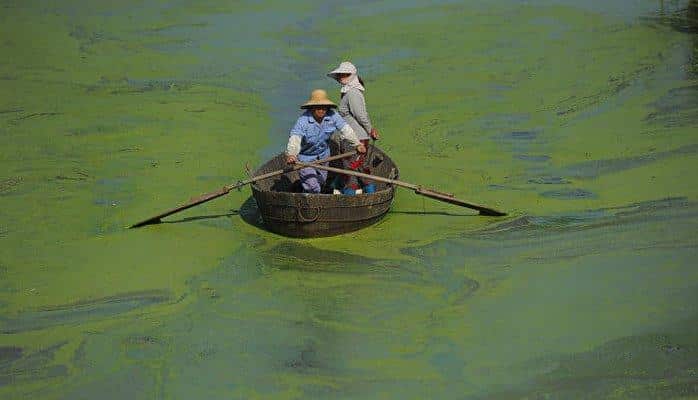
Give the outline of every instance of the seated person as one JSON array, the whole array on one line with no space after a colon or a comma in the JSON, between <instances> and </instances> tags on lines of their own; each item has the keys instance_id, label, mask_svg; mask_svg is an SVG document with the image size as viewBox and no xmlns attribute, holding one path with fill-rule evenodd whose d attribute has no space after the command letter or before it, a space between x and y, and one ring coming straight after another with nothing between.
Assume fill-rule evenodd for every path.
<instances>
[{"instance_id":1,"label":"seated person","mask_svg":"<svg viewBox=\"0 0 698 400\"><path fill-rule=\"evenodd\" d=\"M333 108L338 107L327 96L325 90L317 89L312 92L309 100L300 107L305 110L291 129L286 153L287 157L287 163L292 164L298 161L305 162L311 162L329 157L330 153L329 139L335 130L339 130L341 138L355 146L357 151L362 154L366 152L366 148L358 139L354 131ZM309 167L299 170L301 183L304 193L320 193L327 178L327 171Z\"/></svg>"}]
</instances>

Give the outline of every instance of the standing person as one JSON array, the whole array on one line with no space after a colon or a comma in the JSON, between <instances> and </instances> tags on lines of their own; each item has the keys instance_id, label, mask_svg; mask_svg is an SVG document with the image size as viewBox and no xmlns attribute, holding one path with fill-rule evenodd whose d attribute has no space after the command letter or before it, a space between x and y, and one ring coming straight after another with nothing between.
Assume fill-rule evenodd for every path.
<instances>
[{"instance_id":1,"label":"standing person","mask_svg":"<svg viewBox=\"0 0 698 400\"><path fill-rule=\"evenodd\" d=\"M310 99L299 108L305 110L297 120L290 132L286 153L287 157L287 163L292 164L298 161L305 162L311 162L329 157L330 153L329 139L331 135L338 129L340 133L340 137L355 146L357 151L362 154L366 152L365 146L359 141L350 125L333 109L338 106L327 97L325 90L317 89L312 91ZM327 177L327 171L308 167L299 171L303 191L307 193L320 193Z\"/></svg>"},{"instance_id":2,"label":"standing person","mask_svg":"<svg viewBox=\"0 0 698 400\"><path fill-rule=\"evenodd\" d=\"M372 125L366 106L364 93L365 87L356 67L350 61L345 61L327 75L341 84L341 98L338 110L340 114L352 128L361 142L366 148L369 144L369 137L375 140L379 139L379 133ZM345 167L354 170L366 173L370 173L369 167L364 165L365 153L354 159L345 160ZM361 188L363 183L355 177L346 177L344 193L352 194ZM363 190L367 193L375 192L375 183L363 184Z\"/></svg>"}]
</instances>

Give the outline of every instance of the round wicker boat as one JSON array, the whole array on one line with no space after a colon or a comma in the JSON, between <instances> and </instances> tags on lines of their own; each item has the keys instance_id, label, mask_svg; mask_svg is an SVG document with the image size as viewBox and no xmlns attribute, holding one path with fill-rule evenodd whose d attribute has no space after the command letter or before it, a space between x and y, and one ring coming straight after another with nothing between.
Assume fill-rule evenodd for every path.
<instances>
[{"instance_id":1,"label":"round wicker boat","mask_svg":"<svg viewBox=\"0 0 698 400\"><path fill-rule=\"evenodd\" d=\"M394 185L376 182L377 189L375 193L354 195L320 194L301 193L298 171L252 183L252 191L265 226L273 232L292 237L313 237L330 236L358 230L377 222L389 211L394 195ZM371 167L371 174L397 180L399 171L393 161L379 148L372 146L368 155L368 163ZM286 167L285 154L279 154L251 174L256 176ZM331 166L342 167L336 161ZM329 174L328 183L332 178L332 173Z\"/></svg>"}]
</instances>

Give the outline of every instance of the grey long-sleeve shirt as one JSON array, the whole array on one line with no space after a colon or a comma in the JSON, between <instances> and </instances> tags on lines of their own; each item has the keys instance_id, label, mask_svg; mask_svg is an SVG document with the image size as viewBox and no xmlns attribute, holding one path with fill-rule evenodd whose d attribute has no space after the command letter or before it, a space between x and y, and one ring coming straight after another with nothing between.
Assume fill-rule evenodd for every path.
<instances>
[{"instance_id":1,"label":"grey long-sleeve shirt","mask_svg":"<svg viewBox=\"0 0 698 400\"><path fill-rule=\"evenodd\" d=\"M368 139L372 126L366 107L364 95L362 91L356 88L350 88L341 99L339 105L338 112L352 128L359 140Z\"/></svg>"}]
</instances>

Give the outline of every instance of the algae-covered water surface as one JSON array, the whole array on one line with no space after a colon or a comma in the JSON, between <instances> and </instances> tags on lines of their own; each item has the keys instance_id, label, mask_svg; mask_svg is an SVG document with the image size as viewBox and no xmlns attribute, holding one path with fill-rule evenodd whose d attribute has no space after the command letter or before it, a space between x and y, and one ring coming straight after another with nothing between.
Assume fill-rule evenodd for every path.
<instances>
[{"instance_id":1,"label":"algae-covered water surface","mask_svg":"<svg viewBox=\"0 0 698 400\"><path fill-rule=\"evenodd\" d=\"M0 398L131 399L462 398L466 399L571 398L698 398L698 280L697 257L698 188L695 171L698 166L698 3L694 1L442 1L427 4L392 0L351 2L95 1L76 0L57 2L1 0L0 13ZM247 188L138 230L128 225L245 177L245 164L256 165L284 149L288 131L312 88L324 88L338 101L339 86L324 75L345 58L355 62L364 78L369 111L382 136L380 144L400 166L401 178L509 212L506 218L494 218L399 191L389 215L377 224L351 234L319 239L289 239L270 233L251 221L255 206Z\"/></svg>"}]
</instances>

